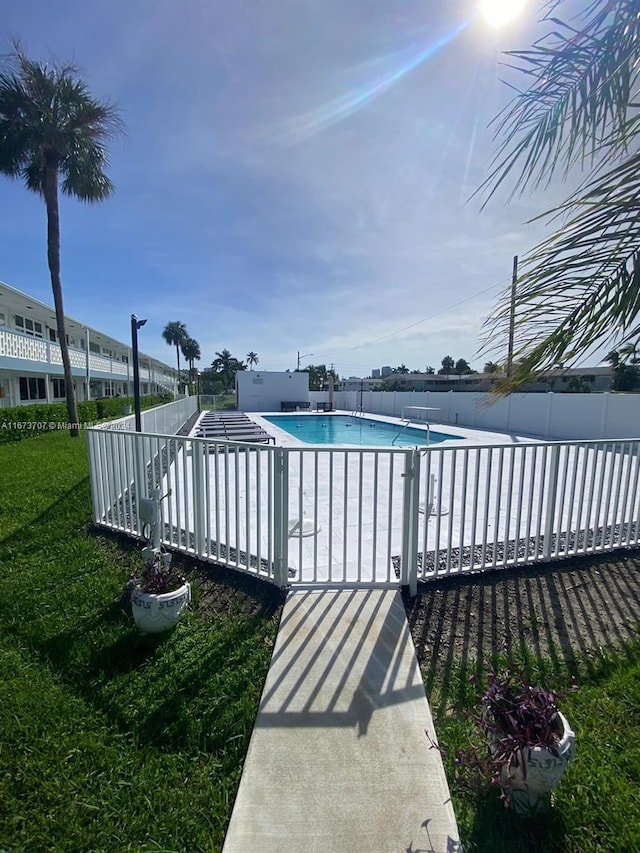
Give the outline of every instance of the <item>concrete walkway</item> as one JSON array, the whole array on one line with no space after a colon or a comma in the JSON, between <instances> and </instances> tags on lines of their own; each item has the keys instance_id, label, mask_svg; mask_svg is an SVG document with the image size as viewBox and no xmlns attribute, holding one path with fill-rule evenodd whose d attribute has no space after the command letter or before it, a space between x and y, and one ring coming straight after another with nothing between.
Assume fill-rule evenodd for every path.
<instances>
[{"instance_id":1,"label":"concrete walkway","mask_svg":"<svg viewBox=\"0 0 640 853\"><path fill-rule=\"evenodd\" d=\"M436 736L404 610L398 590L330 590L318 592L292 592L287 600L223 851L233 853L450 853L459 849L457 828L440 754L431 748L424 729Z\"/></svg>"}]
</instances>

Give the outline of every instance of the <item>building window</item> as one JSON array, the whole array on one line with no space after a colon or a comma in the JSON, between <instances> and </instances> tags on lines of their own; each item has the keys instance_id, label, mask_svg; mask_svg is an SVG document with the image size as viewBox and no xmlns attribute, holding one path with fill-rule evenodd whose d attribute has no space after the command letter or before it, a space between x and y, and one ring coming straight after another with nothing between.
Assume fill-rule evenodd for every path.
<instances>
[{"instance_id":1,"label":"building window","mask_svg":"<svg viewBox=\"0 0 640 853\"><path fill-rule=\"evenodd\" d=\"M20 400L41 400L46 399L45 379L34 377L19 377L20 395Z\"/></svg>"},{"instance_id":2,"label":"building window","mask_svg":"<svg viewBox=\"0 0 640 853\"><path fill-rule=\"evenodd\" d=\"M58 333L56 329L49 328L49 338L51 342L59 342L60 338ZM77 347L75 339L70 339L68 334L66 334L67 345L73 347Z\"/></svg>"},{"instance_id":3,"label":"building window","mask_svg":"<svg viewBox=\"0 0 640 853\"><path fill-rule=\"evenodd\" d=\"M66 393L65 390L65 379L55 379L55 377L52 381L53 391L53 397L56 399L65 398Z\"/></svg>"},{"instance_id":4,"label":"building window","mask_svg":"<svg viewBox=\"0 0 640 853\"><path fill-rule=\"evenodd\" d=\"M100 354L100 347L96 344L90 342L89 346L90 352L91 352L98 355Z\"/></svg>"},{"instance_id":5,"label":"building window","mask_svg":"<svg viewBox=\"0 0 640 853\"><path fill-rule=\"evenodd\" d=\"M15 314L15 324L17 329L21 332L32 337L43 338L43 328L41 323Z\"/></svg>"},{"instance_id":6,"label":"building window","mask_svg":"<svg viewBox=\"0 0 640 853\"><path fill-rule=\"evenodd\" d=\"M0 326L4 326L5 324L5 315L4 313L0 313Z\"/></svg>"},{"instance_id":7,"label":"building window","mask_svg":"<svg viewBox=\"0 0 640 853\"><path fill-rule=\"evenodd\" d=\"M129 360L128 355L122 355L122 362L128 364L129 362Z\"/></svg>"}]
</instances>

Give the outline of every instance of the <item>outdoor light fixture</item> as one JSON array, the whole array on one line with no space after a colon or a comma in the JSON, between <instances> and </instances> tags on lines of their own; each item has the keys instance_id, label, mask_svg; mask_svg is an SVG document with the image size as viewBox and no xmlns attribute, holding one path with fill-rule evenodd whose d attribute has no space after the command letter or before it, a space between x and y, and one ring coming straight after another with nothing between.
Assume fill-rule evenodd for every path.
<instances>
[{"instance_id":1,"label":"outdoor light fixture","mask_svg":"<svg viewBox=\"0 0 640 853\"><path fill-rule=\"evenodd\" d=\"M300 368L300 364L302 359L313 356L314 355L313 353L301 354L298 350L297 355L297 369L299 372Z\"/></svg>"},{"instance_id":2,"label":"outdoor light fixture","mask_svg":"<svg viewBox=\"0 0 640 853\"><path fill-rule=\"evenodd\" d=\"M131 314L131 321L132 347L133 369L134 401L135 423L135 430L141 433L140 385L139 387L139 369L138 346L138 340L137 333L139 329L147 323L147 319L138 320L135 314Z\"/></svg>"}]
</instances>

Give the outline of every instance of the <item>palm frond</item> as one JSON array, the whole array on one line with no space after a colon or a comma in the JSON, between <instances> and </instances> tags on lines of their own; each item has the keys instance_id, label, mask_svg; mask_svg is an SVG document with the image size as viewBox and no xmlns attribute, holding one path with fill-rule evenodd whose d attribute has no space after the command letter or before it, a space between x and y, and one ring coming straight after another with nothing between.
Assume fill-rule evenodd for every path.
<instances>
[{"instance_id":1,"label":"palm frond","mask_svg":"<svg viewBox=\"0 0 640 853\"><path fill-rule=\"evenodd\" d=\"M178 348L188 337L187 326L182 321L170 321L165 327L162 333L162 336L168 345L174 345Z\"/></svg>"},{"instance_id":2,"label":"palm frond","mask_svg":"<svg viewBox=\"0 0 640 853\"><path fill-rule=\"evenodd\" d=\"M86 201L99 201L113 193L113 185L103 170L107 163L106 142L123 130L118 110L109 102L94 99L73 65L58 63L49 64L34 62L16 44L14 52L0 73L0 172L13 177L22 176L29 190L42 193L44 186L44 165L53 163L61 174L63 192Z\"/></svg>"},{"instance_id":3,"label":"palm frond","mask_svg":"<svg viewBox=\"0 0 640 853\"><path fill-rule=\"evenodd\" d=\"M33 192L37 193L44 197L45 189L46 173L44 157L40 158L32 156L28 162L21 171L21 175L27 188Z\"/></svg>"},{"instance_id":4,"label":"palm frond","mask_svg":"<svg viewBox=\"0 0 640 853\"><path fill-rule=\"evenodd\" d=\"M640 175L640 154L634 154L602 176L586 194L572 197L550 214L568 217L558 230L540 244L524 259L516 293L516 358L522 359L529 370L546 369L561 361L572 361L613 337L625 342L640 333ZM484 350L491 351L493 342L506 336L510 313L509 300L505 291L498 307L485 323Z\"/></svg>"},{"instance_id":5,"label":"palm frond","mask_svg":"<svg viewBox=\"0 0 640 853\"><path fill-rule=\"evenodd\" d=\"M585 178L564 203L543 214L557 229L524 258L516 291L516 368L503 390L561 363L574 363L611 339L626 342L640 333L640 3L636 0L593 0L574 25L553 17L565 0L550 0L548 17L554 30L527 51L511 51L508 62L526 77L528 85L494 122L499 145L489 176L478 192L486 192L486 201L509 179L513 195L584 170ZM510 293L506 291L485 325L482 351L494 352L498 343L506 340L511 317Z\"/></svg>"},{"instance_id":6,"label":"palm frond","mask_svg":"<svg viewBox=\"0 0 640 853\"><path fill-rule=\"evenodd\" d=\"M638 98L640 74L640 18L637 0L594 0L584 15L584 23L577 28L555 18L548 19L557 28L529 50L509 52L510 65L525 76L529 83L494 121L495 138L501 140L488 176L477 192L485 194L485 204L509 177L513 180L512 195L550 182L559 168L564 176L575 166L590 167L604 154L608 157L624 154L631 139L635 117L630 119L630 110Z\"/></svg>"},{"instance_id":7,"label":"palm frond","mask_svg":"<svg viewBox=\"0 0 640 853\"><path fill-rule=\"evenodd\" d=\"M63 194L74 196L86 202L93 202L100 201L110 196L114 190L114 185L104 172L106 161L105 151L102 147L91 142L85 138L79 141L73 140L74 147L68 150L59 167L63 176L62 187Z\"/></svg>"},{"instance_id":8,"label":"palm frond","mask_svg":"<svg viewBox=\"0 0 640 853\"><path fill-rule=\"evenodd\" d=\"M181 344L180 347L184 358L191 362L201 359L201 350L198 341L188 336Z\"/></svg>"}]
</instances>

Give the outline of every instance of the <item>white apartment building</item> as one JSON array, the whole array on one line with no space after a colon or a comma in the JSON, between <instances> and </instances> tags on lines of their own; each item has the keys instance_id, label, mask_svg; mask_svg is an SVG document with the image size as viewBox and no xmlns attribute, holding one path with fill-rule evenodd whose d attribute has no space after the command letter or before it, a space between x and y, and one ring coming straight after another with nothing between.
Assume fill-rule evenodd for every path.
<instances>
[{"instance_id":1,"label":"white apartment building","mask_svg":"<svg viewBox=\"0 0 640 853\"><path fill-rule=\"evenodd\" d=\"M42 402L62 402L65 398L64 374L54 308L0 281L0 408ZM81 402L102 397L133 396L133 373L131 347L66 315L66 329L77 400ZM141 394L177 393L177 370L140 352L139 357Z\"/></svg>"}]
</instances>

